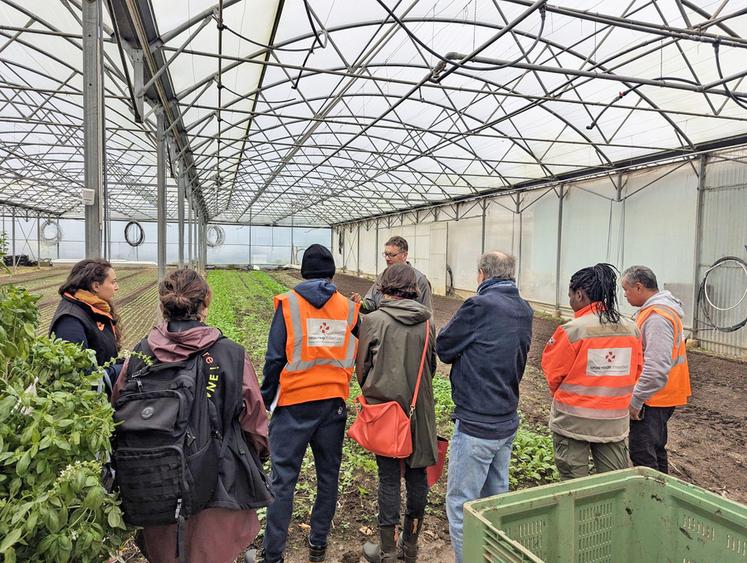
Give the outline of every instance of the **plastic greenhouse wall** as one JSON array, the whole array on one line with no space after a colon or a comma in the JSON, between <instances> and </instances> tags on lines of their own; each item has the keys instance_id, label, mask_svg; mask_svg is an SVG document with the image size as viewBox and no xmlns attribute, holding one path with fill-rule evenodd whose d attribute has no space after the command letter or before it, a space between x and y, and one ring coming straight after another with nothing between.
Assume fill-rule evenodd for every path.
<instances>
[{"instance_id":1,"label":"plastic greenhouse wall","mask_svg":"<svg viewBox=\"0 0 747 563\"><path fill-rule=\"evenodd\" d=\"M747 151L731 151L607 177L413 211L333 227L332 240L338 266L349 272L374 277L386 267L381 255L385 241L392 235L402 235L409 241L409 261L428 276L436 294L445 294L449 287L464 297L476 290L477 261L483 249L511 251L517 258L517 277L522 294L538 310L570 317L571 312L567 305L567 286L570 276L580 268L602 261L622 269L637 264L647 265L656 272L660 288L669 290L684 303L687 330L692 331L695 299L705 271L722 256L747 257ZM747 356L747 327L729 334L706 328L699 321L697 337L703 347L724 355ZM720 306L736 304L747 288L747 276L737 267L709 278L709 288ZM747 298L737 308L718 317L720 326L747 317ZM630 315L634 311L620 294L621 309ZM705 176L703 182L698 179L705 158Z\"/></svg>"},{"instance_id":2,"label":"plastic greenhouse wall","mask_svg":"<svg viewBox=\"0 0 747 563\"><path fill-rule=\"evenodd\" d=\"M271 266L293 263L299 264L304 251L310 245L316 243L330 246L330 229L294 227L291 247L291 227L251 226L251 259L249 247L249 226L221 224L225 237L223 245L208 248L208 264L253 264ZM42 259L82 259L84 252L84 221L76 219L60 219L59 225L62 236L59 242L45 241L43 233L41 244L37 246L37 218L31 214L27 219L21 210L16 214L16 254L36 259L38 249ZM140 222L146 238L139 247L132 247L126 241L124 235L125 221L111 221L111 260L157 261L157 224L153 222ZM176 223L167 223L167 261L174 264L178 258L178 228ZM7 210L0 218L0 231L8 234L8 252L11 253L12 216ZM189 239L185 224L185 245ZM54 227L49 227L49 235L54 235ZM185 248L184 257L188 259L188 252ZM47 220L42 216L41 225Z\"/></svg>"}]
</instances>

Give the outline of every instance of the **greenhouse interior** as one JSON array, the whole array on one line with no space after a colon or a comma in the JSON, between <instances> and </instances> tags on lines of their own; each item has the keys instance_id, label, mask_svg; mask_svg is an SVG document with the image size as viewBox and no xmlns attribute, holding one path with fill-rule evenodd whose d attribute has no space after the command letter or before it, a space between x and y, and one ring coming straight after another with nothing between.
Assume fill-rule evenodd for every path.
<instances>
[{"instance_id":1,"label":"greenhouse interior","mask_svg":"<svg viewBox=\"0 0 747 563\"><path fill-rule=\"evenodd\" d=\"M177 268L192 268L206 276L214 295L208 321L246 348L261 380L275 296L300 283L305 250L320 244L332 252L337 290L347 298L378 284L389 262L385 251L395 236L405 238L407 261L430 282L437 333L478 290L481 256L493 250L515 257L514 283L534 312L533 338L522 387L521 419L553 447L546 429L550 400L541 366L542 349L558 325L574 318L568 282L581 269L603 262L616 269L619 312L629 319L637 310L623 297L622 273L632 266L645 265L681 304L694 396L669 424L672 475L737 503L747 502L746 435L747 357L747 0L631 0L627 2L515 0L0 0L0 248L7 271L0 272L0 288L21 287L36 295L33 332L46 337L71 266L82 259L103 257L119 271L118 304L126 347L132 348L161 318L158 283ZM377 535L374 466L349 466L343 462L339 503L327 560L359 561L347 552ZM419 560L452 562L444 480L431 491L433 523ZM503 558L487 548L479 561L626 561L601 548L597 559L563 555L505 523L527 559ZM49 540L33 560L142 561L131 538L121 537L120 550L89 556L60 540ZM298 492L286 561L307 561L304 540L314 491ZM0 558L14 562L34 542L31 529L15 537L3 514L6 477L0 473L0 537ZM737 548L697 560L745 562L747 510L741 505L726 527ZM679 524L683 535L714 539L699 524ZM535 469L524 484L550 484L552 476ZM65 526L50 526L36 538L63 538ZM453 431L450 411L436 421L440 432Z\"/></svg>"}]
</instances>

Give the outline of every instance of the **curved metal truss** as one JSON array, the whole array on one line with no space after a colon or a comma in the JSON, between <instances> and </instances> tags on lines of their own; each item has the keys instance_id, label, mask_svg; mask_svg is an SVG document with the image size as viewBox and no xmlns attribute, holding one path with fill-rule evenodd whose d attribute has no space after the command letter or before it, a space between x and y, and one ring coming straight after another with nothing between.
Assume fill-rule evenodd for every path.
<instances>
[{"instance_id":1,"label":"curved metal truss","mask_svg":"<svg viewBox=\"0 0 747 563\"><path fill-rule=\"evenodd\" d=\"M104 23L105 168L108 217L148 220L158 215L156 108L164 108L168 163L167 214L177 218L177 190L192 194L192 205L212 220L237 223L326 225L505 190L514 190L591 174L610 174L624 167L697 153L709 148L747 143L747 88L743 88L747 0L631 0L621 3L577 0L552 4L544 0L358 0L269 0L265 2L198 0L106 0ZM0 204L16 205L52 215L81 216L85 158L84 143L82 4L93 0L0 0Z\"/></svg>"}]
</instances>

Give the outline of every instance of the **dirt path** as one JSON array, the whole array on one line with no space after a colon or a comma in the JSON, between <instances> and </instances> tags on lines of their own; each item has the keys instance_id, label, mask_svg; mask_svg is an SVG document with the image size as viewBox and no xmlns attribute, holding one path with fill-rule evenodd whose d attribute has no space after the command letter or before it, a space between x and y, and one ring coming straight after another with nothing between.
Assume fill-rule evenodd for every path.
<instances>
[{"instance_id":1,"label":"dirt path","mask_svg":"<svg viewBox=\"0 0 747 563\"><path fill-rule=\"evenodd\" d=\"M688 355L693 389L691 403L676 412L669 425L669 447L671 471L673 475L739 502L747 503L747 363L691 351ZM550 399L540 367L542 349L558 324L557 320L535 317L533 328L533 338L527 369L521 385L521 411L529 421L546 425ZM462 302L458 299L434 296L434 316L437 327L445 325ZM368 280L338 273L335 279L338 289L346 295L353 291L364 294L372 283ZM441 366L444 372L449 371L445 366Z\"/></svg>"}]
</instances>

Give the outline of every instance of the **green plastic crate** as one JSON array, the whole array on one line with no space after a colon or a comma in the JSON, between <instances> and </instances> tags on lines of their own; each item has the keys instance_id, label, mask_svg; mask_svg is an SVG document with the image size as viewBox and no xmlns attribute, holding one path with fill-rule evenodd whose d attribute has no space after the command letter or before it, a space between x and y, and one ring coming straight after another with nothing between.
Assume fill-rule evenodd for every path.
<instances>
[{"instance_id":1,"label":"green plastic crate","mask_svg":"<svg viewBox=\"0 0 747 563\"><path fill-rule=\"evenodd\" d=\"M605 563L747 563L747 507L651 469L633 468L499 495L465 504L464 541L464 562Z\"/></svg>"}]
</instances>

